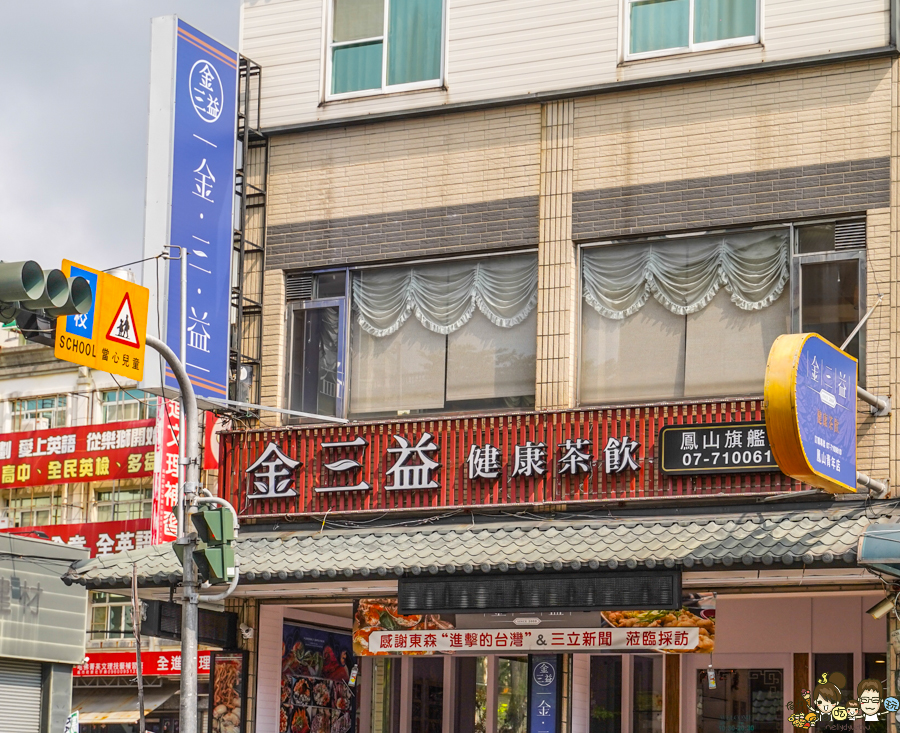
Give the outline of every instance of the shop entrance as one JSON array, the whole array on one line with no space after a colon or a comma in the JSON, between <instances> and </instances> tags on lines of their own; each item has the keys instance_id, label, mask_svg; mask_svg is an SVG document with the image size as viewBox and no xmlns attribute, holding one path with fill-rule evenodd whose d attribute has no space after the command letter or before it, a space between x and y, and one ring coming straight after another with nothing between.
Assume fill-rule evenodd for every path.
<instances>
[{"instance_id":1,"label":"shop entrance","mask_svg":"<svg viewBox=\"0 0 900 733\"><path fill-rule=\"evenodd\" d=\"M371 687L363 692L371 711L371 733L441 733L446 730L455 733L528 733L528 680L529 660L527 656L435 656L431 657L379 658L367 661L372 664Z\"/></svg>"}]
</instances>

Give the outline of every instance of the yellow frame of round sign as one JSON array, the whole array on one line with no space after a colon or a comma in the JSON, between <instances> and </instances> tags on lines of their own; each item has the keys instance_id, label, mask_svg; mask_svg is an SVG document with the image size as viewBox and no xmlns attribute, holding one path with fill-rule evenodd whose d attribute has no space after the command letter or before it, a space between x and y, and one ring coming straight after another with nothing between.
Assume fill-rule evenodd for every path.
<instances>
[{"instance_id":1,"label":"yellow frame of round sign","mask_svg":"<svg viewBox=\"0 0 900 733\"><path fill-rule=\"evenodd\" d=\"M765 423L772 452L781 471L787 475L814 487L820 488L830 493L856 493L856 490L821 474L813 468L802 445L796 403L797 370L802 349L807 340L817 334L802 333L781 335L773 343L767 361L764 394Z\"/></svg>"}]
</instances>

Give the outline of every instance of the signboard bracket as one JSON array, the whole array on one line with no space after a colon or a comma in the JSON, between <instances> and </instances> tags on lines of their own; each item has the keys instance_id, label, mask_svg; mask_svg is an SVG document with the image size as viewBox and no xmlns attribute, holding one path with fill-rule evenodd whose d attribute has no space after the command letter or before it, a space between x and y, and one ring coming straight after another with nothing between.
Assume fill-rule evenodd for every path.
<instances>
[{"instance_id":1,"label":"signboard bracket","mask_svg":"<svg viewBox=\"0 0 900 733\"><path fill-rule=\"evenodd\" d=\"M879 397L871 393L857 385L857 394L858 398L870 405L870 411L872 415L878 417L890 415L892 408L890 397Z\"/></svg>"}]
</instances>

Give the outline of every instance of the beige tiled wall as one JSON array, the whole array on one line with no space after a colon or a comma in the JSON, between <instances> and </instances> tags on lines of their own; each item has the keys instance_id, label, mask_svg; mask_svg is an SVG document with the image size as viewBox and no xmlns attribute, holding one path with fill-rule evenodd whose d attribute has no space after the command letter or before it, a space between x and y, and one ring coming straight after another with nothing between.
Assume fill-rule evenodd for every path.
<instances>
[{"instance_id":1,"label":"beige tiled wall","mask_svg":"<svg viewBox=\"0 0 900 733\"><path fill-rule=\"evenodd\" d=\"M877 303L879 294L885 295L882 302L875 310L866 325L866 386L869 391L879 396L887 395L891 390L891 339L892 301L890 271L891 251L891 227L890 210L886 208L867 211L867 307ZM871 416L868 404L858 400L857 439L858 470L879 481L887 480L890 468L890 437L893 418Z\"/></svg>"},{"instance_id":2,"label":"beige tiled wall","mask_svg":"<svg viewBox=\"0 0 900 733\"><path fill-rule=\"evenodd\" d=\"M284 369L286 356L285 309L285 292L283 272L279 270L269 270L264 273L262 347L262 363L260 388L262 405L283 409ZM274 412L264 416L267 423L279 424L278 420L274 419Z\"/></svg>"},{"instance_id":3,"label":"beige tiled wall","mask_svg":"<svg viewBox=\"0 0 900 733\"><path fill-rule=\"evenodd\" d=\"M377 214L537 195L540 170L540 105L521 106L348 127L273 138L270 149L268 226L370 214Z\"/></svg>"},{"instance_id":4,"label":"beige tiled wall","mask_svg":"<svg viewBox=\"0 0 900 733\"><path fill-rule=\"evenodd\" d=\"M574 105L571 99L543 105L541 132L540 238L539 245L536 402L538 409L556 409L572 407L575 403L575 336L577 332L575 318L578 287L575 251L572 240L572 195L574 138L573 119Z\"/></svg>"},{"instance_id":5,"label":"beige tiled wall","mask_svg":"<svg viewBox=\"0 0 900 733\"><path fill-rule=\"evenodd\" d=\"M890 149L891 64L889 60L846 63L735 77L578 99L575 104L575 191L721 175L886 156Z\"/></svg>"}]
</instances>

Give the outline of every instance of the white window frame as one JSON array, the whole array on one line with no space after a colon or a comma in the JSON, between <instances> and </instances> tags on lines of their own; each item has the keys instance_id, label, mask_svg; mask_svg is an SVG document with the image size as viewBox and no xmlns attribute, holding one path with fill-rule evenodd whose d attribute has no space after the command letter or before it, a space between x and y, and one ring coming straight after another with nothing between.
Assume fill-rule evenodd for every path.
<instances>
[{"instance_id":1,"label":"white window frame","mask_svg":"<svg viewBox=\"0 0 900 733\"><path fill-rule=\"evenodd\" d=\"M437 79L388 86L387 81L388 28L390 13L390 0L383 0L384 6L383 29L382 35L364 39L335 43L333 41L334 0L325 0L326 34L324 41L325 63L324 93L323 98L326 102L377 96L387 94L430 89L439 89L444 86L445 68L447 52L447 0L442 0L441 55L440 73ZM375 42L380 40L382 44L382 75L380 88L332 94L332 77L333 49Z\"/></svg>"},{"instance_id":2,"label":"white window frame","mask_svg":"<svg viewBox=\"0 0 900 733\"><path fill-rule=\"evenodd\" d=\"M68 427L68 412L70 401L67 394L53 394L40 396L16 398L11 403L12 432ZM43 414L50 414L49 425L45 428L37 426L37 421ZM53 400L54 404L50 407L40 407L39 403L45 400ZM30 419L34 424L29 427L23 423ZM35 402L34 409L28 407L28 402Z\"/></svg>"},{"instance_id":3,"label":"white window frame","mask_svg":"<svg viewBox=\"0 0 900 733\"><path fill-rule=\"evenodd\" d=\"M140 485L134 485L124 481L114 480L109 486L102 483L92 487L90 498L91 504L91 512L95 522L111 522L132 521L149 517L152 510L152 481L138 479ZM131 516L115 517L117 507L128 508L128 515L132 514L131 508L140 507L139 517ZM99 517L101 510L110 507L113 517L101 520ZM111 498L100 498L101 493L111 493ZM150 492L151 496L144 496L145 492Z\"/></svg>"},{"instance_id":4,"label":"white window frame","mask_svg":"<svg viewBox=\"0 0 900 733\"><path fill-rule=\"evenodd\" d=\"M145 393L139 390L115 389L101 392L101 419L102 424L124 421L148 419L150 410L156 407L156 396ZM129 418L116 416L114 420L107 419L109 412L117 412L121 409L136 404L138 413L137 417ZM107 399L107 395L114 395L115 399ZM136 396L140 392L141 396Z\"/></svg>"},{"instance_id":5,"label":"white window frame","mask_svg":"<svg viewBox=\"0 0 900 733\"><path fill-rule=\"evenodd\" d=\"M128 597L114 592L100 591L90 591L89 598L89 608L87 622L87 647L92 648L111 648L134 647L135 643L132 630L125 629L113 631L109 629L111 611L112 607L122 607L122 625L126 627L125 620L133 608ZM94 608L107 608L105 628L95 630L94 625ZM124 597L125 601L115 600L110 600L108 596ZM101 594L108 597L103 601L96 600L96 596ZM114 636L114 634L121 634L121 636Z\"/></svg>"},{"instance_id":6,"label":"white window frame","mask_svg":"<svg viewBox=\"0 0 900 733\"><path fill-rule=\"evenodd\" d=\"M683 46L638 53L631 53L631 6L643 0L622 0L624 37L623 42L623 61L630 61L648 59L713 50L726 49L741 46L760 44L762 19L762 0L756 0L756 31L755 35L694 44L694 9L696 0L688 0L689 6L689 41L687 46Z\"/></svg>"}]
</instances>

